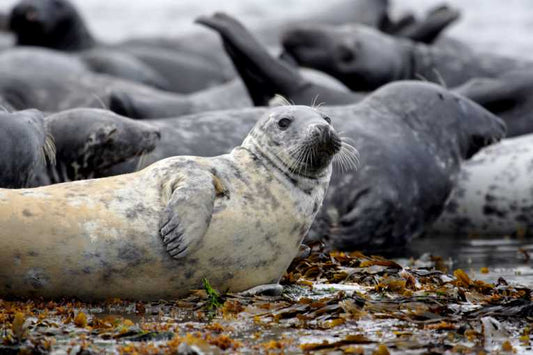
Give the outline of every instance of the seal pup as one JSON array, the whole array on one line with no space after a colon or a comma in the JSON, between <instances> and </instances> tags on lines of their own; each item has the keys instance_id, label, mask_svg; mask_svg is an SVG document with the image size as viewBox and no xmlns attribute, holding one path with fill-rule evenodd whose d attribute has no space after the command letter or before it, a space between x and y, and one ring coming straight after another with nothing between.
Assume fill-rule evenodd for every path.
<instances>
[{"instance_id":1,"label":"seal pup","mask_svg":"<svg viewBox=\"0 0 533 355\"><path fill-rule=\"evenodd\" d=\"M467 46L462 46L462 50L457 50L457 46L429 46L406 39L392 37L376 30L362 25L352 24L343 26L296 26L284 33L282 40L284 49L302 66L321 70L340 80L351 89L355 91L370 91L390 82L400 80L421 79L444 84L448 87L456 87L475 77L496 77L507 71L518 69L531 70L532 62L471 51Z\"/></svg>"},{"instance_id":2,"label":"seal pup","mask_svg":"<svg viewBox=\"0 0 533 355\"><path fill-rule=\"evenodd\" d=\"M312 229L310 238L319 239L330 236L329 245L337 249L370 248L402 245L423 232L440 214L451 192L462 161L483 147L503 137L505 133L505 123L480 106L435 84L416 82L398 82L387 85L371 94L358 104L342 106L325 106L320 109L331 117L337 117L336 128L360 151L361 159L359 172L333 176L325 203ZM147 164L178 154L190 154L208 156L223 152L242 139L255 122L255 117L266 112L265 107L235 110L207 112L171 119L152 120L149 122L161 130L161 141L153 152L144 157ZM139 164L138 159L115 167L106 173L110 175L135 171Z\"/></svg>"},{"instance_id":3,"label":"seal pup","mask_svg":"<svg viewBox=\"0 0 533 355\"><path fill-rule=\"evenodd\" d=\"M47 163L55 164L55 148L53 138L48 134L45 123L44 115L40 112L36 110L28 110L11 113L0 110L0 187L7 188L19 188L27 186L36 176L39 170L44 169Z\"/></svg>"},{"instance_id":4,"label":"seal pup","mask_svg":"<svg viewBox=\"0 0 533 355\"><path fill-rule=\"evenodd\" d=\"M0 248L3 254L0 263L0 294L4 297L78 297L84 299L102 299L113 297L144 300L180 297L201 286L202 279L207 278L217 289L238 292L264 284L276 284L297 253L300 245L322 203L330 180L332 160L345 146L331 125L329 117L310 107L293 106L272 109L262 116L240 146L225 155L209 158L186 156L165 159L137 173L110 178L89 180L31 189L0 190Z\"/></svg>"},{"instance_id":5,"label":"seal pup","mask_svg":"<svg viewBox=\"0 0 533 355\"><path fill-rule=\"evenodd\" d=\"M511 236L533 236L533 191L531 182L533 174L533 134L503 140L499 143L482 150L464 164L449 202L443 213L431 228L428 233L446 235L496 237Z\"/></svg>"}]
</instances>

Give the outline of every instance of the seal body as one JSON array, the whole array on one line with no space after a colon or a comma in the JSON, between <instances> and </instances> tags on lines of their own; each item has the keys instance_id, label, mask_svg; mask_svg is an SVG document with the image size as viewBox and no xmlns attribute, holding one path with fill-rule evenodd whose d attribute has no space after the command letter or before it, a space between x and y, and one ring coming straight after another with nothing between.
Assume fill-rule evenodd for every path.
<instances>
[{"instance_id":1,"label":"seal body","mask_svg":"<svg viewBox=\"0 0 533 355\"><path fill-rule=\"evenodd\" d=\"M0 295L7 296L79 297L83 299L100 299L111 297L134 299L154 299L184 296L192 289L200 288L202 278L207 278L214 287L226 291L241 291L262 284L276 284L297 253L299 246L323 200L331 173L331 159L336 150L328 150L327 143L336 135L331 132L317 135L315 131L328 132L329 126L315 110L308 108L281 108L263 117L242 145L229 154L212 158L174 157L163 160L137 173L109 178L73 182L32 189L0 190L0 246L3 250L0 265ZM325 152L318 155L312 163L289 160L291 143L298 147L310 136L310 146ZM284 120L300 121L300 127L289 128ZM304 164L301 176L289 170ZM267 131L279 126L279 131L274 139ZM18 235L16 243L11 238Z\"/></svg>"},{"instance_id":2,"label":"seal body","mask_svg":"<svg viewBox=\"0 0 533 355\"><path fill-rule=\"evenodd\" d=\"M476 78L455 89L454 91L478 103L505 121L507 126L507 137L513 137L533 133L533 76L530 70L515 70L504 73L496 78Z\"/></svg>"},{"instance_id":3,"label":"seal body","mask_svg":"<svg viewBox=\"0 0 533 355\"><path fill-rule=\"evenodd\" d=\"M441 213L452 190L462 162L486 145L503 137L506 127L501 120L473 102L433 84L414 82L399 82L384 86L358 104L320 109L326 114L337 119L334 124L359 150L361 163L358 171L340 175L334 174L324 205L312 229L311 238L330 237L329 244L337 249L370 248L402 245L423 232ZM162 131L161 142L152 153L145 156L145 162L149 163L177 154L212 155L230 148L231 144L239 141L254 124L258 114L266 112L265 108L207 112L180 118L149 121ZM138 165L139 161L130 161L105 173L116 174L133 171Z\"/></svg>"},{"instance_id":4,"label":"seal body","mask_svg":"<svg viewBox=\"0 0 533 355\"><path fill-rule=\"evenodd\" d=\"M36 110L27 110L14 113L2 112L0 114L0 187L9 188L19 188L27 186L38 176L41 171L45 169L47 162L55 163L55 149L53 141L47 131L44 115L40 112Z\"/></svg>"},{"instance_id":5,"label":"seal body","mask_svg":"<svg viewBox=\"0 0 533 355\"><path fill-rule=\"evenodd\" d=\"M72 55L41 48L17 48L0 53L0 95L12 106L16 109L36 108L43 111L54 112L82 107L104 108L120 106L116 104L125 96L135 102L140 101L138 110L133 112L141 112L143 117L165 117L172 111L172 115L188 114L216 108L221 109L246 105L247 99L244 87L237 85L219 98L216 91L199 92L191 95L183 95L166 92L144 85L102 74L96 74L88 70L87 65ZM26 67L25 71L14 71L12 67ZM127 113L130 111L119 111L119 113ZM128 103L120 105L127 107Z\"/></svg>"},{"instance_id":6,"label":"seal body","mask_svg":"<svg viewBox=\"0 0 533 355\"><path fill-rule=\"evenodd\" d=\"M533 190L531 184L531 178L533 171L533 135L530 134L510 139L506 139L495 145L485 148L464 164L449 202L443 213L431 228L430 233L452 235L499 237L513 235L531 235L533 230Z\"/></svg>"},{"instance_id":7,"label":"seal body","mask_svg":"<svg viewBox=\"0 0 533 355\"><path fill-rule=\"evenodd\" d=\"M354 91L371 91L391 81L420 79L444 84L448 87L455 87L464 83L470 79L478 77L496 77L507 71L521 69L526 70L532 68L532 62L488 54L475 52L464 45L440 45L429 46L406 39L396 38L364 26L355 24L342 26L296 26L283 34L283 47L300 65L324 71L337 78Z\"/></svg>"},{"instance_id":8,"label":"seal body","mask_svg":"<svg viewBox=\"0 0 533 355\"><path fill-rule=\"evenodd\" d=\"M134 157L150 152L154 149L160 137L160 133L157 128L142 122L130 119L99 109L74 109L46 116L45 123L47 134L52 138L55 146L53 160L48 162L45 166L39 164L39 169L34 169L34 177L28 184L19 187L32 187L91 178L100 175L100 172ZM20 141L15 144L20 146Z\"/></svg>"}]
</instances>

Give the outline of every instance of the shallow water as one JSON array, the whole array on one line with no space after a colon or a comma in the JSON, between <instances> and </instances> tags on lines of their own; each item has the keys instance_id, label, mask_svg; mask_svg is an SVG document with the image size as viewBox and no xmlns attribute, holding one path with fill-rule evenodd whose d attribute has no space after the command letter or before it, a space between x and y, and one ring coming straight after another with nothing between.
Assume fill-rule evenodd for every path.
<instances>
[{"instance_id":1,"label":"shallow water","mask_svg":"<svg viewBox=\"0 0 533 355\"><path fill-rule=\"evenodd\" d=\"M442 257L450 270L463 269L474 278L488 282L495 282L502 276L506 281L527 286L533 288L533 269L528 255L533 255L533 241L526 239L520 240L507 238L497 239L477 239L440 236L436 238L425 237L414 241L404 254L404 256L418 258L426 253ZM410 260L402 257L401 264L408 265ZM488 268L488 273L482 273L481 268Z\"/></svg>"}]
</instances>

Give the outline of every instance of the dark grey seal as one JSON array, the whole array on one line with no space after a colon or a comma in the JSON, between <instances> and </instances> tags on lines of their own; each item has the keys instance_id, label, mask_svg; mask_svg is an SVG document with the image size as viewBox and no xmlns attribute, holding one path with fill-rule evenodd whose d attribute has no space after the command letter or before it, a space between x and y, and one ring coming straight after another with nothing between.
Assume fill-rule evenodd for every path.
<instances>
[{"instance_id":1,"label":"dark grey seal","mask_svg":"<svg viewBox=\"0 0 533 355\"><path fill-rule=\"evenodd\" d=\"M7 188L21 188L27 186L33 181L40 170L44 169L47 163L55 164L55 149L53 139L47 131L43 114L36 110L28 110L12 113L0 112L0 187Z\"/></svg>"},{"instance_id":2,"label":"dark grey seal","mask_svg":"<svg viewBox=\"0 0 533 355\"><path fill-rule=\"evenodd\" d=\"M34 46L40 46L53 49L79 53L81 57L94 71L152 85L158 88L185 93L197 91L207 87L227 81L230 77L219 69L213 68L211 64L199 57L164 49L158 50L152 48L148 50L134 46L126 50L117 46L101 45L95 40L78 11L73 4L66 0L22 0L11 10L9 26L16 37L17 45Z\"/></svg>"},{"instance_id":3,"label":"dark grey seal","mask_svg":"<svg viewBox=\"0 0 533 355\"><path fill-rule=\"evenodd\" d=\"M533 133L533 73L529 70L518 70L505 73L496 78L474 78L453 91L465 96L478 103L496 115L502 118L507 123L507 137L513 137L526 134Z\"/></svg>"},{"instance_id":4,"label":"dark grey seal","mask_svg":"<svg viewBox=\"0 0 533 355\"><path fill-rule=\"evenodd\" d=\"M179 45L175 47L155 45L158 41L145 39L112 46L99 44L93 37L77 9L68 0L22 0L11 10L10 27L15 34L19 45L30 45L81 53L82 57L95 71L149 84L159 88L181 93L190 93L222 83L234 77L234 73L224 60L216 59L221 56L219 43L193 36L183 42L190 42L196 50L186 50ZM358 21L373 25L377 24L387 11L388 5L386 0L368 0L348 1L344 0L330 6L330 11L317 11L316 15L309 15L309 21L323 23L340 23ZM280 21L267 21L267 28L263 33L269 36L268 44L277 44L281 28ZM297 19L288 19L285 23L293 23ZM205 49L200 53L196 52L199 47Z\"/></svg>"},{"instance_id":5,"label":"dark grey seal","mask_svg":"<svg viewBox=\"0 0 533 355\"><path fill-rule=\"evenodd\" d=\"M271 56L269 52L254 37L242 24L235 19L223 13L218 13L210 17L200 17L197 22L215 30L220 34L225 49L244 83L255 106L266 106L275 95L281 95L296 104L305 104L310 105L318 100L325 102L339 105L357 102L364 96L316 83L306 78L299 70L284 62Z\"/></svg>"},{"instance_id":6,"label":"dark grey seal","mask_svg":"<svg viewBox=\"0 0 533 355\"><path fill-rule=\"evenodd\" d=\"M361 159L359 172L341 175L334 174L325 204L312 230L312 238L327 238L332 248L351 249L363 246L369 247L401 245L418 235L439 216L452 189L462 161L486 145L505 136L505 125L501 120L471 101L434 84L413 82L400 82L387 85L370 95L359 104L339 107L322 107L322 111L329 117L338 117L335 125L360 152ZM254 108L250 109L210 112L171 119L153 120L149 122L162 131L161 142L153 153L146 155L144 163L148 164L173 155L192 155L211 156L225 152L242 139L255 122L255 117L266 109ZM134 171L139 165L139 161L132 161L105 173L109 175Z\"/></svg>"},{"instance_id":7,"label":"dark grey seal","mask_svg":"<svg viewBox=\"0 0 533 355\"><path fill-rule=\"evenodd\" d=\"M390 82L398 80L421 79L444 84L449 87L458 86L473 78L480 77L496 77L509 70L533 68L531 62L471 51L467 46L456 45L429 46L406 39L396 38L362 25L328 26L313 25L294 27L283 35L283 47L300 65L323 71L337 78L354 91L370 91Z\"/></svg>"},{"instance_id":8,"label":"dark grey seal","mask_svg":"<svg viewBox=\"0 0 533 355\"><path fill-rule=\"evenodd\" d=\"M95 109L91 110L73 109L48 116L45 121L48 134L53 137L56 152L54 164L48 163L45 168L38 171L33 182L27 185L32 187L79 180L91 179L116 165L135 157L141 157L154 149L160 138L160 133L158 129L145 123L120 116L105 110Z\"/></svg>"}]
</instances>

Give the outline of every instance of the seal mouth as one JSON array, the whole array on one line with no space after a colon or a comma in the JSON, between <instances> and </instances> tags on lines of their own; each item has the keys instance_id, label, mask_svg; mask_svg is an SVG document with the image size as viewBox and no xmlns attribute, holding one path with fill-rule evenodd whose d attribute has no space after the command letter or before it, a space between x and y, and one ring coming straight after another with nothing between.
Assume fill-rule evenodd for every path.
<instances>
[{"instance_id":1,"label":"seal mouth","mask_svg":"<svg viewBox=\"0 0 533 355\"><path fill-rule=\"evenodd\" d=\"M342 156L341 161L343 166L349 166L345 161L353 161L345 157L351 157L354 155L347 153L353 151L346 147L352 147L343 141L333 129L328 125L314 125L309 128L309 132L304 139L298 142L289 149L289 155L291 159L291 163L287 165L288 169L293 173L304 176L311 177L318 176L327 169L337 156ZM351 148L356 152L355 148Z\"/></svg>"}]
</instances>

